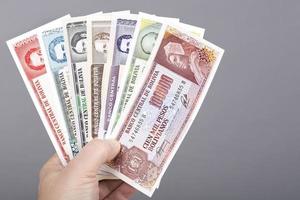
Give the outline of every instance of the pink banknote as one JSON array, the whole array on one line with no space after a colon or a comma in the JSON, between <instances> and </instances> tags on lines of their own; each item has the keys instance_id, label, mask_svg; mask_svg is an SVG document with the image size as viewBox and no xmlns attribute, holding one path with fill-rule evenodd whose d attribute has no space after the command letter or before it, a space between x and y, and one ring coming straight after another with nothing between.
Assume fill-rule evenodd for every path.
<instances>
[{"instance_id":1,"label":"pink banknote","mask_svg":"<svg viewBox=\"0 0 300 200\"><path fill-rule=\"evenodd\" d=\"M181 143L188 131L192 123L200 108L218 66L223 53L222 49L204 40L199 39L195 39L188 33L184 33L170 26L164 26L164 31L159 34L157 41L158 41L147 64L147 74L142 81L138 93L134 96L129 104L129 108L123 113L121 122L118 123L112 137L116 138L122 143L122 149L120 154L114 161L109 164L111 172L147 195L151 196L157 187L160 180Z\"/></svg>"}]
</instances>

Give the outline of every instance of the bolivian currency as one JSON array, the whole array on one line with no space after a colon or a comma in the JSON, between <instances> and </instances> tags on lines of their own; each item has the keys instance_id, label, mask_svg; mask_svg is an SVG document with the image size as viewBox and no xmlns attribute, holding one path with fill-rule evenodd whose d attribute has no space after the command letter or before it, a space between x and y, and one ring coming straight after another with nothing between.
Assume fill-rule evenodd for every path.
<instances>
[{"instance_id":1,"label":"bolivian currency","mask_svg":"<svg viewBox=\"0 0 300 200\"><path fill-rule=\"evenodd\" d=\"M104 84L102 85L104 97L103 102L103 112L101 112L101 118L99 132L100 137L105 138L109 124L115 101L116 98L121 76L122 68L126 63L127 56L129 52L130 42L132 38L135 28L137 20L135 15L130 14L123 17L117 16L113 21L114 24L112 25L111 38L109 47L113 50L109 56L108 63L109 67L106 67L104 73L107 78L104 80Z\"/></svg>"},{"instance_id":2,"label":"bolivian currency","mask_svg":"<svg viewBox=\"0 0 300 200\"><path fill-rule=\"evenodd\" d=\"M192 38L190 33L184 33L181 28L174 28L173 26L163 25L162 30L157 38L157 42L147 63L145 70L147 70L142 82L137 92L131 99L121 117L124 119L122 123L118 123L111 137L119 140L122 145L121 152L114 161L109 164L109 171L126 182L150 197L153 193L189 129L200 108L223 54L222 49L204 40Z\"/></svg>"},{"instance_id":3,"label":"bolivian currency","mask_svg":"<svg viewBox=\"0 0 300 200\"><path fill-rule=\"evenodd\" d=\"M64 117L66 121L68 130L71 149L74 157L79 153L79 148L81 145L80 134L78 134L79 129L76 125L78 124L77 120L77 116L75 116L74 109L72 106L72 96L70 92L70 85L68 80L69 76L69 70L67 65L67 61L64 44L64 40L63 25L59 25L59 26L45 30L38 36L41 42L41 46L42 52L45 56L45 65L47 70L52 74L53 82L55 82L55 92L59 95L60 105L64 113Z\"/></svg>"},{"instance_id":4,"label":"bolivian currency","mask_svg":"<svg viewBox=\"0 0 300 200\"><path fill-rule=\"evenodd\" d=\"M72 89L75 96L77 112L79 127L79 132L81 136L81 142L82 146L86 145L91 138L88 132L88 123L89 125L88 116L88 105L86 93L86 87L85 81L88 77L87 70L87 48L86 17L79 17L77 18L73 18L70 20L66 21L65 27L65 36L66 52L69 64L69 68L72 75L70 76L71 82L73 85Z\"/></svg>"},{"instance_id":5,"label":"bolivian currency","mask_svg":"<svg viewBox=\"0 0 300 200\"><path fill-rule=\"evenodd\" d=\"M29 32L15 38L6 42L14 59L24 82L37 110L55 149L63 165L66 165L73 157L68 141L69 141L66 124L65 123L62 112L59 106L59 98L54 91L54 83L49 79L50 73L45 66L44 59L45 55L41 51L41 45L38 36L39 32L60 23L63 19L70 18L66 16Z\"/></svg>"},{"instance_id":6,"label":"bolivian currency","mask_svg":"<svg viewBox=\"0 0 300 200\"><path fill-rule=\"evenodd\" d=\"M110 121L111 121L108 129L108 133L111 133L119 120L121 115L135 90L137 84L139 84L140 80L143 76L144 69L154 46L158 35L161 29L163 23L172 23L182 27L186 30L194 34L198 38L203 38L204 33L204 29L189 25L180 23L179 24L177 19L172 19L161 17L154 16L143 13L140 13L138 18L137 27L133 39L133 50L128 54L127 62L125 67L127 71L126 76L123 81L122 87L118 93L112 116Z\"/></svg>"},{"instance_id":7,"label":"bolivian currency","mask_svg":"<svg viewBox=\"0 0 300 200\"><path fill-rule=\"evenodd\" d=\"M87 18L87 43L88 47L87 62L89 73L89 83L87 84L88 88L87 94L88 98L88 102L90 102L88 109L90 114L89 117L89 131L92 135L93 139L98 137L99 125L101 114L102 103L101 92L102 83L104 67L107 62L107 57L109 50L109 45L112 19L112 15L122 14L122 15L131 13L128 11L119 11L121 12L107 13L100 16L91 16Z\"/></svg>"},{"instance_id":8,"label":"bolivian currency","mask_svg":"<svg viewBox=\"0 0 300 200\"><path fill-rule=\"evenodd\" d=\"M97 17L89 17L87 20L87 27L88 49L88 53L87 62L90 69L90 87L88 92L88 96L90 103L91 101L89 114L91 123L89 131L92 133L92 138L98 138L99 125L101 109L101 90L103 74L104 66L107 62L107 56L109 49L108 50L111 29L112 13L107 13ZM117 179L115 176L100 169L97 175L97 180L112 179ZM127 10L119 12L124 14L129 13Z\"/></svg>"},{"instance_id":9,"label":"bolivian currency","mask_svg":"<svg viewBox=\"0 0 300 200\"><path fill-rule=\"evenodd\" d=\"M177 25L173 24L176 26L178 26L178 28L181 28L186 31L190 33L192 37L193 37L197 39L202 39L204 37L205 29L199 27L184 23L180 23Z\"/></svg>"},{"instance_id":10,"label":"bolivian currency","mask_svg":"<svg viewBox=\"0 0 300 200\"><path fill-rule=\"evenodd\" d=\"M126 77L123 79L124 83L122 84L119 92L118 93L110 122L108 130L108 134L112 132L115 126L118 121L121 114L128 102L131 96L134 91L135 85L138 83L147 61L151 53L162 25L162 21L161 23L156 16L140 13L138 18L136 27L132 43L132 51L129 53L125 67L127 71L125 74Z\"/></svg>"},{"instance_id":11,"label":"bolivian currency","mask_svg":"<svg viewBox=\"0 0 300 200\"><path fill-rule=\"evenodd\" d=\"M91 20L87 22L91 24L87 26L89 27L88 32L90 32L90 36L88 38L91 40L87 43L90 44L89 52L91 63L89 64L90 68L90 72L91 82L90 88L91 116L91 131L93 139L98 137L99 126L101 107L101 91L104 65L107 61L107 56L111 25L111 19L106 18L108 19Z\"/></svg>"}]
</instances>

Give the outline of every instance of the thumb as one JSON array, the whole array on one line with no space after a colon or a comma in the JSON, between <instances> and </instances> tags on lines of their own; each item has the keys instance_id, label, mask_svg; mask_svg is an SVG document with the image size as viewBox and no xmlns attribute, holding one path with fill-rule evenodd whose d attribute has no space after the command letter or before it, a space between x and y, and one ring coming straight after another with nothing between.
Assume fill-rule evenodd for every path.
<instances>
[{"instance_id":1,"label":"thumb","mask_svg":"<svg viewBox=\"0 0 300 200\"><path fill-rule=\"evenodd\" d=\"M113 159L120 151L120 143L115 140L106 140L94 139L86 145L76 157L67 165L66 169L68 169L76 175L85 175L96 174L99 170L100 166L109 161Z\"/></svg>"}]
</instances>

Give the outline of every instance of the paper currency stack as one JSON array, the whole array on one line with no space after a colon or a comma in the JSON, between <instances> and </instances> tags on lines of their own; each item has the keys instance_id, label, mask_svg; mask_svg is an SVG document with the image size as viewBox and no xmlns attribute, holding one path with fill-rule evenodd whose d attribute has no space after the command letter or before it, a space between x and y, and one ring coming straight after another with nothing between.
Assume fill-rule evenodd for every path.
<instances>
[{"instance_id":1,"label":"paper currency stack","mask_svg":"<svg viewBox=\"0 0 300 200\"><path fill-rule=\"evenodd\" d=\"M128 10L119 12L107 13L101 12L86 16L76 17L65 16L8 41L7 43L28 91L40 116L50 138L61 161L65 165L77 155L84 146L94 138L118 140L122 146L121 151L117 158L99 170L98 179L120 178L150 197L158 186L161 179L167 168L188 131L200 108L216 71L224 51L220 48L203 39L204 29L182 23L178 18L166 18L144 13L132 14Z\"/></svg>"}]
</instances>

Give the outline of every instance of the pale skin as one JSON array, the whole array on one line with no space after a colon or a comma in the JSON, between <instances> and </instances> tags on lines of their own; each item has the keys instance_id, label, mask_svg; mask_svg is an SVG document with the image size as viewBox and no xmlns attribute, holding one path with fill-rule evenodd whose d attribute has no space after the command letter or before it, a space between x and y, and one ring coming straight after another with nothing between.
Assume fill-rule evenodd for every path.
<instances>
[{"instance_id":1,"label":"pale skin","mask_svg":"<svg viewBox=\"0 0 300 200\"><path fill-rule=\"evenodd\" d=\"M120 144L113 140L104 140L95 139L84 147L80 153L65 167L62 166L56 154L49 159L42 168L40 172L40 182L38 196L38 200L97 200L101 199L110 200L124 200L129 198L134 194L135 189L120 180L106 180L98 182L96 175L100 166L114 158L120 152Z\"/></svg>"}]
</instances>

